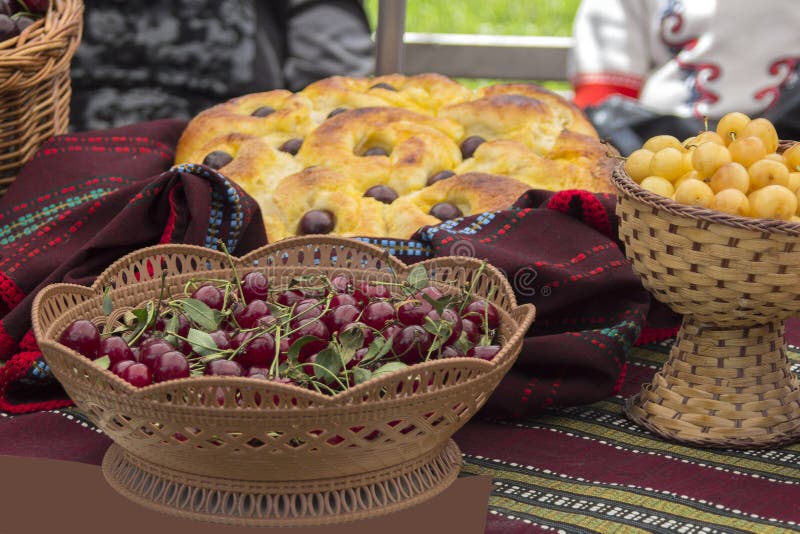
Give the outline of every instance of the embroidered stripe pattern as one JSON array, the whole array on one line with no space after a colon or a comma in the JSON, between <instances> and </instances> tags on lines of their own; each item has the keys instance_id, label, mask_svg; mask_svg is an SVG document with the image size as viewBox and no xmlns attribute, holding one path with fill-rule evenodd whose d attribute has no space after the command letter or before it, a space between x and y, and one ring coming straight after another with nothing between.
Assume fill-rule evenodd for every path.
<instances>
[{"instance_id":1,"label":"embroidered stripe pattern","mask_svg":"<svg viewBox=\"0 0 800 534\"><path fill-rule=\"evenodd\" d=\"M218 240L222 234L224 222L228 222L228 236L224 241L227 248L231 251L235 249L248 216L245 212L242 200L242 190L223 175L204 166L193 164L183 164L173 167L175 171L198 175L208 179L212 188L211 208L207 233L204 245L208 249L219 250ZM230 210L226 220L226 208Z\"/></svg>"},{"instance_id":2,"label":"embroidered stripe pattern","mask_svg":"<svg viewBox=\"0 0 800 534\"><path fill-rule=\"evenodd\" d=\"M384 248L389 254L400 257L413 257L419 259L426 259L433 256L432 250L429 246L422 242L418 241L391 239L386 239L359 237L357 240Z\"/></svg>"},{"instance_id":3,"label":"embroidered stripe pattern","mask_svg":"<svg viewBox=\"0 0 800 534\"><path fill-rule=\"evenodd\" d=\"M113 190L112 188L97 188L89 191L82 195L65 198L62 202L42 206L39 211L25 214L21 216L8 225L0 226L0 245L9 245L20 239L24 239L34 234L40 229L56 220L59 216L71 213L71 209L78 207L88 202L100 199Z\"/></svg>"}]
</instances>

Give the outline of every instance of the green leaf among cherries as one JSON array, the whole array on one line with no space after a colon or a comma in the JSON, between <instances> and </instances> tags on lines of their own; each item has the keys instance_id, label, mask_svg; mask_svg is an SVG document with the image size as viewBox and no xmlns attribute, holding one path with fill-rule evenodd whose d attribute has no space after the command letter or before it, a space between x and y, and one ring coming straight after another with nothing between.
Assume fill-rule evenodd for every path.
<instances>
[{"instance_id":1,"label":"green leaf among cherries","mask_svg":"<svg viewBox=\"0 0 800 534\"><path fill-rule=\"evenodd\" d=\"M218 328L223 316L219 311L213 309L205 303L195 298L188 298L176 301L176 306L194 323L202 328L210 330L214 330Z\"/></svg>"}]
</instances>

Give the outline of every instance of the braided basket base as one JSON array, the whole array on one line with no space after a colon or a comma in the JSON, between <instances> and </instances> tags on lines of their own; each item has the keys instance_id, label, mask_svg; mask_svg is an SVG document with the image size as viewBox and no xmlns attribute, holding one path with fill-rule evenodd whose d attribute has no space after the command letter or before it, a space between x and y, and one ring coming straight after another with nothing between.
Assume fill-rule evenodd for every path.
<instances>
[{"instance_id":1,"label":"braided basket base","mask_svg":"<svg viewBox=\"0 0 800 534\"><path fill-rule=\"evenodd\" d=\"M122 495L143 506L165 513L191 519L245 526L310 526L345 522L374 517L408 508L434 497L452 484L460 471L462 460L460 451L453 440L449 440L441 450L400 466L355 476L308 482L265 482L243 481L197 476L156 465L124 451L120 446L113 444L104 457L102 469L107 482Z\"/></svg>"},{"instance_id":2,"label":"braided basket base","mask_svg":"<svg viewBox=\"0 0 800 534\"><path fill-rule=\"evenodd\" d=\"M649 384L643 385L641 392L627 400L625 410L627 417L665 438L698 446L742 448L765 448L800 439L800 390L797 379L790 371L785 349L783 322L779 321L750 327L722 327L698 322L686 315L669 359Z\"/></svg>"}]
</instances>

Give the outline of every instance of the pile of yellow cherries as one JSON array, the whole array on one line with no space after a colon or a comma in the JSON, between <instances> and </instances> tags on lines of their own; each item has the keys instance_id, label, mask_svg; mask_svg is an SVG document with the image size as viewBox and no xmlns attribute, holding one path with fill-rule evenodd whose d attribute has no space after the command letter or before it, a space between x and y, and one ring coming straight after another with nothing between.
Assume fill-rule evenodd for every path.
<instances>
[{"instance_id":1,"label":"pile of yellow cherries","mask_svg":"<svg viewBox=\"0 0 800 534\"><path fill-rule=\"evenodd\" d=\"M743 113L731 112L722 117L715 131L707 130L683 141L669 135L658 135L647 140L641 148L630 154L624 165L626 173L643 188L683 204L707 208L734 215L757 218L800 221L798 190L800 186L800 142L779 153L779 137L773 124L766 118L751 119Z\"/></svg>"}]
</instances>

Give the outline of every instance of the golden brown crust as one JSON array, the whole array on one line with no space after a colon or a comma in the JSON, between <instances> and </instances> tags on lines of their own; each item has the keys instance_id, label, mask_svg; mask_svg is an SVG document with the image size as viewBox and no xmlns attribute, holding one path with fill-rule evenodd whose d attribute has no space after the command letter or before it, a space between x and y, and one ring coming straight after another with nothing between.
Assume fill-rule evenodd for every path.
<instances>
[{"instance_id":1,"label":"golden brown crust","mask_svg":"<svg viewBox=\"0 0 800 534\"><path fill-rule=\"evenodd\" d=\"M231 133L248 134L265 138L276 148L285 141L294 137L302 137L317 126L312 121L306 100L282 89L269 92L246 95L212 107L198 114L188 125L182 134L177 147L176 162L198 162L198 151L211 140ZM265 117L258 117L251 115L255 110L267 105L277 111Z\"/></svg>"},{"instance_id":2,"label":"golden brown crust","mask_svg":"<svg viewBox=\"0 0 800 534\"><path fill-rule=\"evenodd\" d=\"M300 220L307 211L314 210L326 210L332 212L337 220L333 234L348 236L374 236L386 235L386 229L383 213L383 204L359 194L344 175L323 167L309 167L299 172L287 176L280 181L273 193L254 196L262 210L268 238L271 242L287 237L299 234L298 227Z\"/></svg>"},{"instance_id":3,"label":"golden brown crust","mask_svg":"<svg viewBox=\"0 0 800 534\"><path fill-rule=\"evenodd\" d=\"M548 153L563 130L560 119L553 109L541 100L518 94L499 94L486 96L467 102L444 108L440 111L440 116L450 118L464 125L467 136L477 135L487 140L504 139L518 141L540 155L544 155Z\"/></svg>"},{"instance_id":4,"label":"golden brown crust","mask_svg":"<svg viewBox=\"0 0 800 534\"><path fill-rule=\"evenodd\" d=\"M381 184L390 186L401 195L424 187L428 177L442 170L454 168L461 160L461 153L455 140L462 136L462 128L455 122L428 116L401 109L388 107L357 109L329 119L307 137L296 158L305 165L322 165L337 169L351 179L362 193L372 186ZM366 156L362 155L371 148L380 148L387 152L389 156Z\"/></svg>"},{"instance_id":5,"label":"golden brown crust","mask_svg":"<svg viewBox=\"0 0 800 534\"><path fill-rule=\"evenodd\" d=\"M439 74L426 73L412 76L392 74L371 78L354 78L338 76L327 78L311 84L301 92L313 102L314 109L324 116L337 108L356 109L366 107L398 107L435 116L442 106L474 98L472 91L452 80Z\"/></svg>"},{"instance_id":6,"label":"golden brown crust","mask_svg":"<svg viewBox=\"0 0 800 534\"><path fill-rule=\"evenodd\" d=\"M210 152L223 151L233 159L219 170L238 183L260 202L270 241L295 234L302 214L312 209L328 209L336 214L335 234L407 238L420 226L439 222L427 212L438 202L455 202L465 214L506 208L527 189L611 191L610 178L615 162L580 109L557 94L533 84L500 84L473 91L446 77L434 73L409 76L394 74L372 78L331 77L314 83L298 93L273 91L242 96L204 111L192 120L180 139L175 163L202 162ZM389 206L363 194L370 188L379 185L393 189L400 196ZM464 160L461 145L465 139L476 134L487 140ZM457 176L428 185L429 180L441 171L453 171ZM252 113L265 105L274 110L271 114ZM386 155L373 154L381 148Z\"/></svg>"},{"instance_id":7,"label":"golden brown crust","mask_svg":"<svg viewBox=\"0 0 800 534\"><path fill-rule=\"evenodd\" d=\"M413 193L400 198L386 208L386 218L389 235L408 239L418 228L427 225L436 225L443 221L428 213L435 204L446 202L454 205L466 216L509 207L530 188L524 184L508 177L475 172L453 176Z\"/></svg>"},{"instance_id":8,"label":"golden brown crust","mask_svg":"<svg viewBox=\"0 0 800 534\"><path fill-rule=\"evenodd\" d=\"M529 188L553 190L582 189L597 192L613 192L610 176L615 164L614 160L605 156L606 149L599 140L590 141L584 139L585 146L575 143L575 137L582 135L564 131L556 140L549 154L540 155L520 142L502 139L487 142L479 146L473 157L465 161L455 169L457 173L481 172L512 177L526 184Z\"/></svg>"},{"instance_id":9,"label":"golden brown crust","mask_svg":"<svg viewBox=\"0 0 800 534\"><path fill-rule=\"evenodd\" d=\"M232 178L248 192L260 191L265 192L271 192L287 172L295 172L301 170L302 166L290 155L274 148L273 144L263 138L249 134L231 133L210 140L194 153L186 157L190 161L202 162L206 155L215 151L222 151L230 154L233 158L231 162L219 169L225 175Z\"/></svg>"},{"instance_id":10,"label":"golden brown crust","mask_svg":"<svg viewBox=\"0 0 800 534\"><path fill-rule=\"evenodd\" d=\"M504 94L517 94L540 100L550 107L556 114L563 129L591 136L597 138L597 132L579 107L565 98L543 87L533 84L513 83L515 84L499 84L483 87L478 92L483 96L488 96Z\"/></svg>"}]
</instances>

